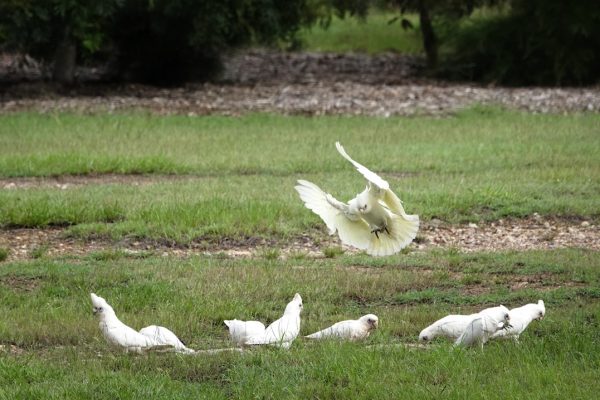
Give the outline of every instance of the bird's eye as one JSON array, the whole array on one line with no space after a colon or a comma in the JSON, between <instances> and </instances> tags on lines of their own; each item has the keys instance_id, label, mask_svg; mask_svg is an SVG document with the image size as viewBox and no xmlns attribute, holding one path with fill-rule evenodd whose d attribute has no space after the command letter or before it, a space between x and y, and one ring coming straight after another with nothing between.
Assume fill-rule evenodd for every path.
<instances>
[{"instance_id":1,"label":"bird's eye","mask_svg":"<svg viewBox=\"0 0 600 400\"><path fill-rule=\"evenodd\" d=\"M505 314L504 318L507 319L509 318L509 314Z\"/></svg>"}]
</instances>

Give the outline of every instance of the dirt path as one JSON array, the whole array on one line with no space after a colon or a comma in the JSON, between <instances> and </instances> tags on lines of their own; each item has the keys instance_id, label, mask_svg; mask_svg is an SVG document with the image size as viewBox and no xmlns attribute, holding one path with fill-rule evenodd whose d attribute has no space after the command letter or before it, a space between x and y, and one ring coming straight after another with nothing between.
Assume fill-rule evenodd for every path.
<instances>
[{"instance_id":1,"label":"dirt path","mask_svg":"<svg viewBox=\"0 0 600 400\"><path fill-rule=\"evenodd\" d=\"M0 91L0 114L29 110L45 113L58 112L109 113L142 110L161 115L176 114L192 116L209 114L236 115L257 112L304 115L363 115L374 116L413 115L446 115L474 105L497 105L530 112L543 113L600 112L600 87L576 88L510 88L454 83L423 78L420 73L422 63L418 58L391 53L374 56L358 54L286 53L263 51L250 51L231 56L225 60L225 70L222 79L209 84L189 84L184 87L167 89L133 84L122 85L95 83L65 89L48 84L41 80L42 73L33 71L29 81L8 83ZM0 77L11 69L0 62Z\"/></svg>"},{"instance_id":2,"label":"dirt path","mask_svg":"<svg viewBox=\"0 0 600 400\"><path fill-rule=\"evenodd\" d=\"M119 242L104 240L96 240L82 241L66 237L64 229L22 229L0 230L0 247L10 248L9 261L31 259L42 254L50 257L71 255L79 256L101 251L118 250L130 253L133 255L148 252L158 255L184 257L196 254L224 254L231 257L263 257L268 249L278 249L280 257L286 258L300 255L311 257L323 257L323 250L327 247L340 245L337 238L324 239L318 246L311 237L300 237L287 242L276 242L258 238L249 238L242 240L223 239L219 243L202 241L194 242L189 247L177 246L168 246L147 241L123 240ZM434 220L423 223L416 241L410 247L415 251L422 251L437 248L455 248L463 252L547 249L575 247L600 250L600 227L587 221L579 221L543 218L538 215L530 218L503 220L482 224L452 225ZM345 248L345 252L355 252L355 249Z\"/></svg>"},{"instance_id":3,"label":"dirt path","mask_svg":"<svg viewBox=\"0 0 600 400\"><path fill-rule=\"evenodd\" d=\"M8 190L15 189L42 188L48 188L67 189L73 187L94 185L121 184L139 186L164 182L171 182L175 181L180 182L192 181L206 179L208 176L190 175L167 175L153 174L149 175L137 174L100 174L96 175L64 175L53 177L28 177L0 178L0 189L4 189Z\"/></svg>"}]
</instances>

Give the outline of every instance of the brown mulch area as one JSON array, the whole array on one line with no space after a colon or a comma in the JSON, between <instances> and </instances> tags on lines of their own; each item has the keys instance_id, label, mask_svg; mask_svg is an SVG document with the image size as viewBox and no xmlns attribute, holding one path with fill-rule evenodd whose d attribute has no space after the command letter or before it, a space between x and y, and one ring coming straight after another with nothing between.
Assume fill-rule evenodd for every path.
<instances>
[{"instance_id":1,"label":"brown mulch area","mask_svg":"<svg viewBox=\"0 0 600 400\"><path fill-rule=\"evenodd\" d=\"M340 245L336 237L323 239L318 245L314 239L308 236L299 237L289 241L281 242L252 237L240 240L236 240L225 238L218 241L199 240L187 246L180 246L141 240L131 240L127 239L117 242L101 239L84 241L66 237L64 228L50 229L18 229L0 230L0 247L10 248L9 261L31 259L38 251L47 256L80 256L107 250L121 250L134 256L150 252L157 255L183 257L201 254L221 254L231 257L260 257L269 249L277 248L280 252L280 257L293 257L299 255L314 257L324 257L323 250L327 247ZM422 251L437 248L455 248L463 252L548 249L572 247L600 250L600 227L588 221L578 221L569 219L545 218L535 215L529 218L501 220L489 223L461 225L449 224L435 220L423 223L415 243L411 244L411 250ZM346 252L355 252L355 249L345 248Z\"/></svg>"},{"instance_id":2,"label":"brown mulch area","mask_svg":"<svg viewBox=\"0 0 600 400\"><path fill-rule=\"evenodd\" d=\"M29 80L8 84L0 93L0 113L33 110L39 112L61 112L68 111L88 113L142 110L161 115L178 114L191 116L212 114L229 115L240 115L252 112L265 112L306 115L358 115L381 116L406 115L446 115L474 105L498 105L514 109L540 113L600 112L600 87L578 88L508 88L444 82L424 78L420 73L422 63L419 58L391 53L373 56L359 54L285 53L253 50L236 54L226 59L226 68L221 80L207 84L189 84L183 87L167 89L140 85L122 85L90 83L63 90L39 80L30 80L37 70L33 66L27 76ZM11 69L0 63L0 76Z\"/></svg>"}]
</instances>

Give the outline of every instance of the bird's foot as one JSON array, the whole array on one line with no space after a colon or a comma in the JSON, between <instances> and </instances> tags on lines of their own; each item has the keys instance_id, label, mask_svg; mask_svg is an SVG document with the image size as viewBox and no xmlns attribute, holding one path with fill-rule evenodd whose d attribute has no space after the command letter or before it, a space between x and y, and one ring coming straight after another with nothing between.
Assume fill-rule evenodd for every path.
<instances>
[{"instance_id":1,"label":"bird's foot","mask_svg":"<svg viewBox=\"0 0 600 400\"><path fill-rule=\"evenodd\" d=\"M377 228L372 230L371 233L375 234L378 239L379 239L379 233L381 233L385 232L389 235L390 233L386 225L382 228Z\"/></svg>"}]
</instances>

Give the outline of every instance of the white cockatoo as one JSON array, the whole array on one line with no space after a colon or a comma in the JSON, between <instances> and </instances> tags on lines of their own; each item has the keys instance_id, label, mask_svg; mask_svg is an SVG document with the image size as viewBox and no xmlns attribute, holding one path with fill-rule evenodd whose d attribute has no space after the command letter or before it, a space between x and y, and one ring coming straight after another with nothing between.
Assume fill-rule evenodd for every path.
<instances>
[{"instance_id":1,"label":"white cockatoo","mask_svg":"<svg viewBox=\"0 0 600 400\"><path fill-rule=\"evenodd\" d=\"M224 322L228 328L231 339L234 343L241 347L247 344L248 338L255 337L264 335L266 329L263 323L256 321L243 321L235 319L233 320L225 320Z\"/></svg>"},{"instance_id":2,"label":"white cockatoo","mask_svg":"<svg viewBox=\"0 0 600 400\"><path fill-rule=\"evenodd\" d=\"M462 335L468 325L477 314L473 314L469 315L449 315L438 320L421 331L419 335L419 340L424 341L430 341L439 336L446 337L455 340Z\"/></svg>"},{"instance_id":3,"label":"white cockatoo","mask_svg":"<svg viewBox=\"0 0 600 400\"><path fill-rule=\"evenodd\" d=\"M195 351L187 347L173 332L166 328L161 326L152 325L147 327L143 328L138 332L141 334L151 338L160 346L169 346L173 347L176 352L191 354L195 353Z\"/></svg>"},{"instance_id":4,"label":"white cockatoo","mask_svg":"<svg viewBox=\"0 0 600 400\"><path fill-rule=\"evenodd\" d=\"M511 338L516 341L518 341L520 335L528 326L533 320L540 320L544 318L545 314L545 306L543 300L539 300L538 303L532 303L516 308L510 309L510 322L511 328L500 330L493 335L492 339L500 338L507 339Z\"/></svg>"},{"instance_id":5,"label":"white cockatoo","mask_svg":"<svg viewBox=\"0 0 600 400\"><path fill-rule=\"evenodd\" d=\"M340 202L314 184L305 180L298 180L298 185L294 187L298 192L305 206L321 217L327 226L331 236L337 231L341 242L365 251L370 255L381 256L395 254L408 245L416 236L419 226L419 216L406 214L401 201L389 188L389 183L373 172L349 157L340 143L336 141L336 148L341 155L355 166L367 181L366 189L347 203Z\"/></svg>"},{"instance_id":6,"label":"white cockatoo","mask_svg":"<svg viewBox=\"0 0 600 400\"><path fill-rule=\"evenodd\" d=\"M300 314L303 308L302 297L296 292L292 301L287 304L283 316L269 325L262 334L249 338L245 343L249 345L261 345L268 344L278 346L287 349L289 348L300 332Z\"/></svg>"},{"instance_id":7,"label":"white cockatoo","mask_svg":"<svg viewBox=\"0 0 600 400\"><path fill-rule=\"evenodd\" d=\"M160 349L164 347L170 347L174 350L189 353L194 351L187 348L183 344L171 331L164 327L152 326L145 328L138 332L121 322L116 315L112 307L101 297L91 292L90 296L93 306L93 313L99 317L99 327L107 341L112 344L123 349L127 352L135 352L140 353L147 350Z\"/></svg>"},{"instance_id":8,"label":"white cockatoo","mask_svg":"<svg viewBox=\"0 0 600 400\"><path fill-rule=\"evenodd\" d=\"M367 314L356 320L347 320L335 323L335 324L325 329L307 336L305 338L316 339L341 339L355 341L364 339L368 337L372 331L378 327L378 317L373 314Z\"/></svg>"},{"instance_id":9,"label":"white cockatoo","mask_svg":"<svg viewBox=\"0 0 600 400\"><path fill-rule=\"evenodd\" d=\"M498 330L510 328L510 314L508 309L502 305L497 307L488 308L480 312L473 317L461 335L455 342L455 346L471 347L478 344L482 347Z\"/></svg>"}]
</instances>

